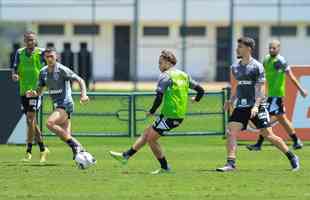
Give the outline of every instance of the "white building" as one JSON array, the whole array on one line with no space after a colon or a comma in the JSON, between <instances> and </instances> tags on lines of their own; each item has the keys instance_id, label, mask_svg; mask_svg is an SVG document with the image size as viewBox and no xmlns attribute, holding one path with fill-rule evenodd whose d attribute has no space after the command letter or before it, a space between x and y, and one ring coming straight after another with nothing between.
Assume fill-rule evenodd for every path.
<instances>
[{"instance_id":1,"label":"white building","mask_svg":"<svg viewBox=\"0 0 310 200\"><path fill-rule=\"evenodd\" d=\"M111 80L125 77L129 70L130 40L130 29L134 17L133 0L96 0L96 8L92 9L92 0L56 0L52 1L34 0L2 0L0 6L1 20L10 21L25 21L30 23L33 30L39 33L39 41L42 46L51 41L61 51L65 42L71 42L74 53L78 51L80 42L87 42L89 50L94 49L94 66L93 73L95 79ZM280 34L282 45L282 53L291 64L310 64L309 48L310 44L310 0L281 0L282 6L280 10L277 6L279 0L235 0L234 17L234 39L246 34L254 36L257 41L259 59L261 59L267 51L267 45L270 40ZM196 78L208 80L213 80L224 72L221 67L226 69L230 65L227 61L230 55L227 51L227 44L229 40L228 29L230 13L230 0L187 0L187 23L190 28L187 40L187 53L185 69ZM139 0L139 23L138 50L139 54L138 63L138 79L155 79L158 75L158 55L161 49L167 48L175 51L181 61L181 50L182 38L180 37L182 21L182 0ZM92 40L91 29L95 31L96 35ZM95 20L95 28L91 28L92 19ZM281 27L279 27L279 20L281 20Z\"/></svg>"}]
</instances>

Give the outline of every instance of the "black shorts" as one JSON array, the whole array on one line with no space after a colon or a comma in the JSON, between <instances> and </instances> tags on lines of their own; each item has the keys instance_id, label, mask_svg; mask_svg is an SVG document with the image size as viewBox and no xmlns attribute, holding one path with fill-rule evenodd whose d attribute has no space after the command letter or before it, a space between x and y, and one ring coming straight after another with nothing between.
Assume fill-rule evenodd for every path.
<instances>
[{"instance_id":1,"label":"black shorts","mask_svg":"<svg viewBox=\"0 0 310 200\"><path fill-rule=\"evenodd\" d=\"M21 96L21 107L22 111L26 114L28 112L36 112L40 109L41 103L41 97L33 97L29 98L25 96Z\"/></svg>"},{"instance_id":2,"label":"black shorts","mask_svg":"<svg viewBox=\"0 0 310 200\"><path fill-rule=\"evenodd\" d=\"M270 115L281 115L285 114L285 109L284 102L282 97L268 97L267 101L268 105L268 110Z\"/></svg>"},{"instance_id":3,"label":"black shorts","mask_svg":"<svg viewBox=\"0 0 310 200\"><path fill-rule=\"evenodd\" d=\"M249 118L251 117L251 111L252 107L242 108L235 108L232 114L229 119L229 122L238 122L242 124L243 124L243 126L242 130L245 130L247 127L249 120L255 125L257 129L266 128L270 127L270 119L268 111L266 107L267 106L261 106L260 105L258 114L253 118Z\"/></svg>"},{"instance_id":4,"label":"black shorts","mask_svg":"<svg viewBox=\"0 0 310 200\"><path fill-rule=\"evenodd\" d=\"M177 127L182 123L183 119L180 119L166 118L162 115L160 115L155 121L152 126L154 130L158 132L159 134L163 136L165 131L166 132L172 130L172 129Z\"/></svg>"}]
</instances>

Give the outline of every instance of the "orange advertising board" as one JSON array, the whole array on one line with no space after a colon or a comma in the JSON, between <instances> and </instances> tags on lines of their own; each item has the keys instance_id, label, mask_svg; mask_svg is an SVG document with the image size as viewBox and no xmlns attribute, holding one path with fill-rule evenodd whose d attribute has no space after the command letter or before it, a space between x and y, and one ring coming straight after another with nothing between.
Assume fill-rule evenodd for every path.
<instances>
[{"instance_id":1,"label":"orange advertising board","mask_svg":"<svg viewBox=\"0 0 310 200\"><path fill-rule=\"evenodd\" d=\"M286 111L288 117L292 122L298 136L303 140L310 140L310 66L291 66L294 74L299 81L302 87L308 91L309 96L303 98L298 91L298 90L294 85L288 77L286 80L286 97L285 95L284 100ZM257 139L257 134L252 132L247 131L243 131L243 132L239 134L238 139L243 140L253 140ZM288 135L282 127L278 124L273 127L274 132L279 136L285 139L288 139ZM231 82L232 85L236 84L235 82Z\"/></svg>"}]
</instances>

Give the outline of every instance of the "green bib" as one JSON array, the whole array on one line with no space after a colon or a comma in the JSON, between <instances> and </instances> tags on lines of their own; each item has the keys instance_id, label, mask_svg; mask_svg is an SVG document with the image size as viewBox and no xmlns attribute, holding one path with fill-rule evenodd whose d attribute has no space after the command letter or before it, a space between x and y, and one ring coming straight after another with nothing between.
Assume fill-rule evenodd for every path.
<instances>
[{"instance_id":1,"label":"green bib","mask_svg":"<svg viewBox=\"0 0 310 200\"><path fill-rule=\"evenodd\" d=\"M37 88L37 84L39 76L40 70L43 66L42 59L41 61L42 50L36 47L29 57L26 54L26 48L18 49L19 53L19 63L17 67L18 71L19 79L19 86L20 94L21 96L25 95L26 91L30 90L34 90Z\"/></svg>"},{"instance_id":2,"label":"green bib","mask_svg":"<svg viewBox=\"0 0 310 200\"><path fill-rule=\"evenodd\" d=\"M286 73L283 67L281 66L276 66L276 63L279 62L278 58L276 57L272 57L269 55L267 55L264 60L263 63L265 69L267 84L268 92L268 96L271 97L281 97L285 96L286 74Z\"/></svg>"},{"instance_id":3,"label":"green bib","mask_svg":"<svg viewBox=\"0 0 310 200\"><path fill-rule=\"evenodd\" d=\"M172 85L167 88L164 93L163 101L163 105L161 110L161 114L162 114L167 118L171 118L182 119L184 118L186 114L188 101L189 83L189 79L188 75L184 72L179 70L173 69L167 71L164 73L168 73L169 76L172 81Z\"/></svg>"}]
</instances>

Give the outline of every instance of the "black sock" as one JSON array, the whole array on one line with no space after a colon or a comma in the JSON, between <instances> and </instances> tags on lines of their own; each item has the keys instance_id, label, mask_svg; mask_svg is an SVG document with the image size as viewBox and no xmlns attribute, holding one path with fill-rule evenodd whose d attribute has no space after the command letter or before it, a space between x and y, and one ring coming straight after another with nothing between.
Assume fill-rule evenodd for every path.
<instances>
[{"instance_id":1,"label":"black sock","mask_svg":"<svg viewBox=\"0 0 310 200\"><path fill-rule=\"evenodd\" d=\"M45 146L44 146L43 142L38 142L39 148L41 153L42 152L45 150Z\"/></svg>"},{"instance_id":2,"label":"black sock","mask_svg":"<svg viewBox=\"0 0 310 200\"><path fill-rule=\"evenodd\" d=\"M264 137L261 135L259 135L259 137L257 141L256 146L262 146L262 145L264 141Z\"/></svg>"},{"instance_id":3,"label":"black sock","mask_svg":"<svg viewBox=\"0 0 310 200\"><path fill-rule=\"evenodd\" d=\"M236 160L235 162L235 158L227 158L227 164L232 165L230 166L235 166Z\"/></svg>"},{"instance_id":4,"label":"black sock","mask_svg":"<svg viewBox=\"0 0 310 200\"><path fill-rule=\"evenodd\" d=\"M26 152L31 154L32 152L32 143L27 143L27 148Z\"/></svg>"},{"instance_id":5,"label":"black sock","mask_svg":"<svg viewBox=\"0 0 310 200\"><path fill-rule=\"evenodd\" d=\"M158 159L158 160L161 166L161 168L167 170L168 169L168 165L167 161L165 157L161 158Z\"/></svg>"},{"instance_id":6,"label":"black sock","mask_svg":"<svg viewBox=\"0 0 310 200\"><path fill-rule=\"evenodd\" d=\"M76 154L78 150L79 144L77 144L72 138L66 141L66 142L71 148L74 155L76 155Z\"/></svg>"},{"instance_id":7,"label":"black sock","mask_svg":"<svg viewBox=\"0 0 310 200\"><path fill-rule=\"evenodd\" d=\"M293 153L290 151L286 152L285 154L289 160L290 160L295 157L294 153Z\"/></svg>"},{"instance_id":8,"label":"black sock","mask_svg":"<svg viewBox=\"0 0 310 200\"><path fill-rule=\"evenodd\" d=\"M297 143L298 142L298 138L296 134L289 134L290 137L294 143Z\"/></svg>"},{"instance_id":9,"label":"black sock","mask_svg":"<svg viewBox=\"0 0 310 200\"><path fill-rule=\"evenodd\" d=\"M134 150L131 146L131 148L125 152L123 152L123 156L127 159L128 159L136 153L138 151Z\"/></svg>"}]
</instances>

